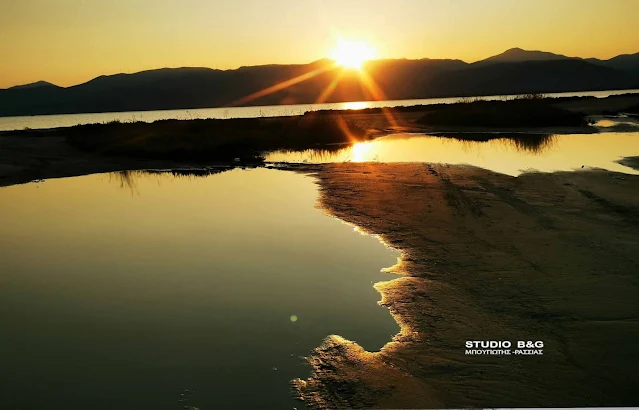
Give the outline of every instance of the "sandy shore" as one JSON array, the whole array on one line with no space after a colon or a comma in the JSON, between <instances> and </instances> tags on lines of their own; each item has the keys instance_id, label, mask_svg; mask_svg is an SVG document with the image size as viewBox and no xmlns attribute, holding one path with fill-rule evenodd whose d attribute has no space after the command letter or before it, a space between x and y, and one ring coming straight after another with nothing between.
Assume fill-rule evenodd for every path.
<instances>
[{"instance_id":1,"label":"sandy shore","mask_svg":"<svg viewBox=\"0 0 639 410\"><path fill-rule=\"evenodd\" d=\"M366 353L356 344L337 337L329 338L310 359L313 369L310 379L296 382L297 391L312 408L530 407L625 406L638 405L636 368L639 358L636 342L639 337L639 196L639 177L600 171L523 175L515 178L472 167L423 164L335 164L305 167L318 178L322 205L332 214L381 237L404 253L402 264L395 269L402 277L377 285L384 302L403 329L380 353ZM544 341L543 356L466 356L464 344L468 340Z\"/></svg>"}]
</instances>

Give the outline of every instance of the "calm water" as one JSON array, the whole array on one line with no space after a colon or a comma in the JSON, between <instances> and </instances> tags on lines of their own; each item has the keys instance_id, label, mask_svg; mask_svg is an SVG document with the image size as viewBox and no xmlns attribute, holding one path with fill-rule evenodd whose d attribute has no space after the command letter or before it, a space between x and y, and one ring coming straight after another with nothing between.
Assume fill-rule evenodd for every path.
<instances>
[{"instance_id":1,"label":"calm water","mask_svg":"<svg viewBox=\"0 0 639 410\"><path fill-rule=\"evenodd\" d=\"M468 164L506 174L515 176L527 171L535 170L544 172L565 171L591 167L632 174L639 174L636 170L619 164L615 162L625 156L639 156L639 132L603 132L596 134L560 135L522 135L509 138L505 136L485 142L469 141L416 134L402 134L389 136L339 149L330 150L309 150L301 152L276 152L267 156L267 161L296 163L359 162L423 162L457 164Z\"/></svg>"},{"instance_id":2,"label":"calm water","mask_svg":"<svg viewBox=\"0 0 639 410\"><path fill-rule=\"evenodd\" d=\"M297 115L310 111L326 109L359 109L377 107L388 107L421 105L457 102L459 98L449 98L408 100L354 102L321 104L284 105L272 106L215 108L201 109L106 113L54 115L15 117L0 117L0 131L7 130L20 130L26 128L41 129L71 126L80 124L101 123L117 120L124 122L129 121L142 121L151 122L163 119L247 118L276 116ZM595 96L601 98L619 94L639 92L639 90L612 90L608 91L575 92L571 93L553 93L548 95L553 97L584 96ZM489 96L482 99L499 99L505 96Z\"/></svg>"},{"instance_id":3,"label":"calm water","mask_svg":"<svg viewBox=\"0 0 639 410\"><path fill-rule=\"evenodd\" d=\"M261 169L247 171L235 170L205 177L177 177L165 174L107 174L51 180L0 189L0 211L3 233L0 237L0 321L2 328L0 335L0 409L182 409L189 405L202 410L225 408L301 408L289 395L289 380L310 374L302 359L327 336L335 333L356 341L369 350L380 349L399 329L386 309L375 304L380 298L372 283L394 277L379 270L396 264L398 253L316 208L317 190L311 178L285 171Z\"/></svg>"}]
</instances>

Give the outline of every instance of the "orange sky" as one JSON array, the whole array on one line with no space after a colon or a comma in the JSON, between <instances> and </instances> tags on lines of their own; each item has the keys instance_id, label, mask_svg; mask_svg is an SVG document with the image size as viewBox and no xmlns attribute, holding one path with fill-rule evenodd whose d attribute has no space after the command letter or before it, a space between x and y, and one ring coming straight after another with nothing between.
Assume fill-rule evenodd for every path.
<instances>
[{"instance_id":1,"label":"orange sky","mask_svg":"<svg viewBox=\"0 0 639 410\"><path fill-rule=\"evenodd\" d=\"M199 66L223 68L272 63L305 63L330 56L339 36L367 41L375 47L380 58L459 58L470 62L496 54L513 47L544 50L572 56L607 58L623 53L639 52L639 0L268 0L180 0L114 0L110 1L64 0L0 0L0 88L44 79L65 86L81 83L99 75L164 67Z\"/></svg>"}]
</instances>

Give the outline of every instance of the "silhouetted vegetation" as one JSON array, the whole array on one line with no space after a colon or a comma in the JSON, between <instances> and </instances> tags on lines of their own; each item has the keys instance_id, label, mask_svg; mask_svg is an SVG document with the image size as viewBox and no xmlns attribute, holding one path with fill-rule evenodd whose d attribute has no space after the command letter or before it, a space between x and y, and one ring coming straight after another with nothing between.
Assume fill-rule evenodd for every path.
<instances>
[{"instance_id":1,"label":"silhouetted vegetation","mask_svg":"<svg viewBox=\"0 0 639 410\"><path fill-rule=\"evenodd\" d=\"M113 122L106 124L82 125L56 130L60 135L66 136L70 144L85 151L111 155L180 160L201 161L232 161L237 159L243 162L259 162L263 160L263 153L278 150L301 150L333 144L366 139L366 132L340 115L326 116L305 115L294 117L256 118L220 120L216 119L198 120L163 120L150 123L141 122L127 123Z\"/></svg>"},{"instance_id":2,"label":"silhouetted vegetation","mask_svg":"<svg viewBox=\"0 0 639 410\"><path fill-rule=\"evenodd\" d=\"M424 115L419 121L422 125L433 126L443 125L448 126L510 127L540 127L563 126L580 126L587 125L583 115L553 106L551 101L533 96L507 101L476 101L465 103L440 106Z\"/></svg>"}]
</instances>

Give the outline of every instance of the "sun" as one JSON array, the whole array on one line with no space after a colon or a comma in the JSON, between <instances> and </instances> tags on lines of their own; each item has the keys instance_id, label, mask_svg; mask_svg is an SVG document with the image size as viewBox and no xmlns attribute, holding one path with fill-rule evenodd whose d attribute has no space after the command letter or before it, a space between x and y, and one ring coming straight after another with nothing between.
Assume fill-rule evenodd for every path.
<instances>
[{"instance_id":1,"label":"sun","mask_svg":"<svg viewBox=\"0 0 639 410\"><path fill-rule=\"evenodd\" d=\"M374 59L376 56L376 51L371 45L362 41L339 39L337 45L333 52L331 57L335 62L341 66L354 69L361 69L363 63L368 60Z\"/></svg>"}]
</instances>

